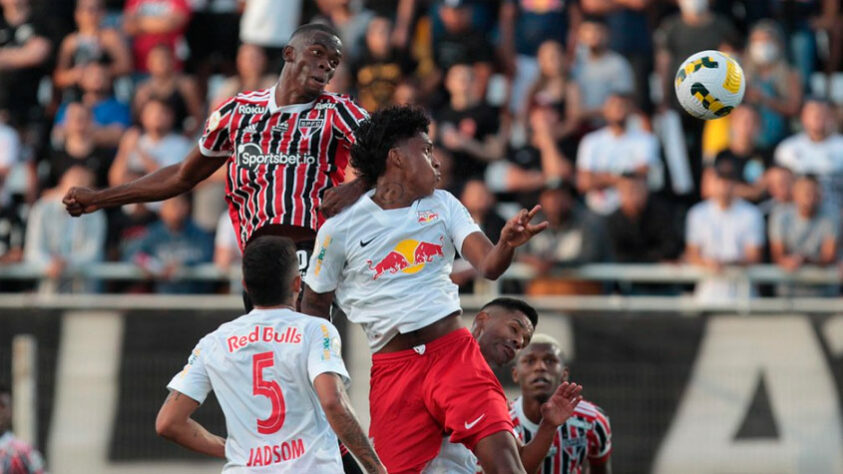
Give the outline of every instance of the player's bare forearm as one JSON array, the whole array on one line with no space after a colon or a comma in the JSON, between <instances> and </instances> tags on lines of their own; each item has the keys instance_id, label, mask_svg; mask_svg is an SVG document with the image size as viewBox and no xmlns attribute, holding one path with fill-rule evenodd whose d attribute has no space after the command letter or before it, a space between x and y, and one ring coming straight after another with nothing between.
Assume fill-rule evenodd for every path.
<instances>
[{"instance_id":1,"label":"player's bare forearm","mask_svg":"<svg viewBox=\"0 0 843 474\"><path fill-rule=\"evenodd\" d=\"M529 474L535 474L541 466L553 442L557 429L557 427L543 420L540 424L534 436L529 443L520 447L519 451L519 455L526 472Z\"/></svg>"},{"instance_id":2,"label":"player's bare forearm","mask_svg":"<svg viewBox=\"0 0 843 474\"><path fill-rule=\"evenodd\" d=\"M549 222L545 221L535 225L529 223L542 208L538 205L529 211L523 209L508 221L502 230L499 241L496 245L492 245L488 238L481 232L476 232L466 237L462 245L461 254L487 279L495 280L506 271L512 261L514 254L514 249L524 244L537 234L547 228Z\"/></svg>"},{"instance_id":3,"label":"player's bare forearm","mask_svg":"<svg viewBox=\"0 0 843 474\"><path fill-rule=\"evenodd\" d=\"M177 391L172 391L163 404L156 420L156 432L161 436L188 449L207 455L219 458L225 458L225 441L222 437L212 434L200 424L189 417L200 404L196 401Z\"/></svg>"},{"instance_id":4,"label":"player's bare forearm","mask_svg":"<svg viewBox=\"0 0 843 474\"><path fill-rule=\"evenodd\" d=\"M190 190L196 184L209 176L221 166L228 159L224 157L207 157L201 154L198 147L194 147L182 163L167 166L134 181L118 186L98 191L76 187L70 189L64 197L63 202L70 214L76 216L102 208L113 207L131 203L157 201L167 199Z\"/></svg>"},{"instance_id":5,"label":"player's bare forearm","mask_svg":"<svg viewBox=\"0 0 843 474\"><path fill-rule=\"evenodd\" d=\"M334 292L322 293L317 293L305 284L304 293L301 304L301 313L324 318L330 320L330 311L334 296Z\"/></svg>"},{"instance_id":6,"label":"player's bare forearm","mask_svg":"<svg viewBox=\"0 0 843 474\"><path fill-rule=\"evenodd\" d=\"M371 443L362 428L354 413L340 377L333 373L324 373L317 376L314 382L314 387L328 421L334 431L342 442L354 455L360 462L367 473L375 474L386 472Z\"/></svg>"}]
</instances>

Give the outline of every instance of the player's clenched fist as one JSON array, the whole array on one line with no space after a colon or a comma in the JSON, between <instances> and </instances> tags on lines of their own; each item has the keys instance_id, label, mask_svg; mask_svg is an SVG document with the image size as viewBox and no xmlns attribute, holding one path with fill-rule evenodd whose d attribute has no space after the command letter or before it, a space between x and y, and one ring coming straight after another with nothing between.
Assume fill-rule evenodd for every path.
<instances>
[{"instance_id":1,"label":"player's clenched fist","mask_svg":"<svg viewBox=\"0 0 843 474\"><path fill-rule=\"evenodd\" d=\"M100 208L95 202L95 197L96 191L85 187L72 187L66 194L62 201L70 215L76 217L88 213L92 213Z\"/></svg>"},{"instance_id":2,"label":"player's clenched fist","mask_svg":"<svg viewBox=\"0 0 843 474\"><path fill-rule=\"evenodd\" d=\"M541 209L541 205L537 205L529 211L523 209L508 221L501 232L500 240L512 247L517 247L524 244L535 235L541 232L549 226L548 222L544 221L536 225L531 225L530 222Z\"/></svg>"}]
</instances>

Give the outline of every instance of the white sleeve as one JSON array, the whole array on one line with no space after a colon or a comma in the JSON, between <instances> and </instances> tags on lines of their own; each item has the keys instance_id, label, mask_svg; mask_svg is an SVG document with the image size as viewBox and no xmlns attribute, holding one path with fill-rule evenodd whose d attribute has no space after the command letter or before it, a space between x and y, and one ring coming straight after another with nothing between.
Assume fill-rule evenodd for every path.
<instances>
[{"instance_id":1,"label":"white sleeve","mask_svg":"<svg viewBox=\"0 0 843 474\"><path fill-rule=\"evenodd\" d=\"M794 147L791 139L786 140L776 147L774 154L774 159L775 163L796 172L796 167L798 163L795 158Z\"/></svg>"},{"instance_id":2,"label":"white sleeve","mask_svg":"<svg viewBox=\"0 0 843 474\"><path fill-rule=\"evenodd\" d=\"M11 128L0 124L0 169L5 169L13 167L19 160L20 156L20 141L16 132Z\"/></svg>"},{"instance_id":3,"label":"white sleeve","mask_svg":"<svg viewBox=\"0 0 843 474\"><path fill-rule=\"evenodd\" d=\"M329 372L339 374L347 387L350 383L350 378L341 355L341 340L337 330L329 321L325 320L313 324L309 327L307 341L308 347L307 370L311 385L318 375Z\"/></svg>"},{"instance_id":4,"label":"white sleeve","mask_svg":"<svg viewBox=\"0 0 843 474\"><path fill-rule=\"evenodd\" d=\"M236 233L227 212L225 212L220 216L216 230L215 239L215 248L236 249L239 253L239 246L238 246Z\"/></svg>"},{"instance_id":5,"label":"white sleeve","mask_svg":"<svg viewBox=\"0 0 843 474\"><path fill-rule=\"evenodd\" d=\"M752 204L748 204L751 208L750 218L748 221L749 228L747 245L762 246L765 242L765 233L763 216L759 210Z\"/></svg>"},{"instance_id":6,"label":"white sleeve","mask_svg":"<svg viewBox=\"0 0 843 474\"><path fill-rule=\"evenodd\" d=\"M207 349L203 347L204 337L193 350L183 370L173 377L166 387L171 390L176 390L201 404L212 389L211 382L206 370L204 360L207 356Z\"/></svg>"},{"instance_id":7,"label":"white sleeve","mask_svg":"<svg viewBox=\"0 0 843 474\"><path fill-rule=\"evenodd\" d=\"M305 283L314 291L318 293L326 293L334 290L338 287L346 260L344 238L337 230L336 219L328 219L318 231L315 248L305 278Z\"/></svg>"},{"instance_id":8,"label":"white sleeve","mask_svg":"<svg viewBox=\"0 0 843 474\"><path fill-rule=\"evenodd\" d=\"M577 151L576 163L576 167L581 170L590 171L594 171L594 159L593 154L594 144L594 138L591 134L587 134L581 141Z\"/></svg>"},{"instance_id":9,"label":"white sleeve","mask_svg":"<svg viewBox=\"0 0 843 474\"><path fill-rule=\"evenodd\" d=\"M695 207L690 210L687 216L686 227L686 235L685 237L687 244L692 245L700 246L704 243L703 239L698 230L701 224L700 219L701 219L700 215L699 208Z\"/></svg>"},{"instance_id":10,"label":"white sleeve","mask_svg":"<svg viewBox=\"0 0 843 474\"><path fill-rule=\"evenodd\" d=\"M469 212L461 202L457 198L447 191L441 191L445 196L445 201L448 211L448 218L446 222L446 226L457 251L462 253L464 239L473 233L482 231L478 224L474 221Z\"/></svg>"}]
</instances>

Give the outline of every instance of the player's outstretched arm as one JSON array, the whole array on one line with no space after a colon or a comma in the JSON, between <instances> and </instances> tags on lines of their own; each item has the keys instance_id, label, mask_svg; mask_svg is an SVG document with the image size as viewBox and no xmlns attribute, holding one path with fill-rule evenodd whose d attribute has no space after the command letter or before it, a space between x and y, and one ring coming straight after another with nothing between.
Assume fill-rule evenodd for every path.
<instances>
[{"instance_id":1,"label":"player's outstretched arm","mask_svg":"<svg viewBox=\"0 0 843 474\"><path fill-rule=\"evenodd\" d=\"M99 209L118 206L130 203L158 201L167 199L190 190L198 183L205 179L226 162L227 156L211 157L202 155L198 146L195 146L181 163L161 168L143 177L123 185L101 190L94 190L84 187L72 187L63 198L63 202L68 212L73 216L94 212Z\"/></svg>"},{"instance_id":2,"label":"player's outstretched arm","mask_svg":"<svg viewBox=\"0 0 843 474\"><path fill-rule=\"evenodd\" d=\"M167 398L159 411L155 425L157 434L184 447L200 453L219 458L225 458L225 439L209 432L201 425L190 417L198 407L200 403L174 389Z\"/></svg>"},{"instance_id":3,"label":"player's outstretched arm","mask_svg":"<svg viewBox=\"0 0 843 474\"><path fill-rule=\"evenodd\" d=\"M546 456L553 442L558 427L564 423L573 413L577 405L583 399L580 394L582 389L580 385L563 382L552 396L541 408L542 420L534 437L525 445L520 448L519 452L522 463L527 473L532 474L537 472Z\"/></svg>"},{"instance_id":4,"label":"player's outstretched arm","mask_svg":"<svg viewBox=\"0 0 843 474\"><path fill-rule=\"evenodd\" d=\"M482 232L475 232L465 238L461 253L485 278L495 280L510 266L514 253L514 249L522 245L535 235L547 228L549 222L545 221L533 226L530 222L541 208L538 204L530 211L523 209L506 223L501 232L500 240L494 246Z\"/></svg>"},{"instance_id":5,"label":"player's outstretched arm","mask_svg":"<svg viewBox=\"0 0 843 474\"><path fill-rule=\"evenodd\" d=\"M354 455L360 462L367 473L374 474L383 474L387 472L377 455L372 445L363 430L353 411L342 381L339 375L331 372L325 372L315 378L313 384L321 405L332 428L342 442Z\"/></svg>"}]
</instances>

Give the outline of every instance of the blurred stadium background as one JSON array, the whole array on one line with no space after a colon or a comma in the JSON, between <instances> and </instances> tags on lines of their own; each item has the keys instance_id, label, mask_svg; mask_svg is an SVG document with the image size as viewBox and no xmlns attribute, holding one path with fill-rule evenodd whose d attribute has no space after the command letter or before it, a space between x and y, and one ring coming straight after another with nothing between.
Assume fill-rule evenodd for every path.
<instances>
[{"instance_id":1,"label":"blurred stadium background","mask_svg":"<svg viewBox=\"0 0 843 474\"><path fill-rule=\"evenodd\" d=\"M452 278L460 284L467 321L483 303L502 293L522 296L541 310L539 329L562 340L574 380L584 385L586 398L606 409L613 427L613 469L620 473L843 473L843 308L839 235L843 197L843 1L833 0L2 0L0 20L0 382L13 386L15 435L42 451L53 473L218 472L222 464L203 460L156 437L152 424L170 377L181 368L198 338L241 312L238 251L225 209L223 179L214 176L187 196L161 205L128 206L73 220L64 214L59 198L71 184L116 185L180 160L194 141L210 108L239 90L271 87L281 67L280 51L295 26L314 20L332 23L342 33L347 57L328 89L352 95L370 111L389 104L419 103L434 117L437 152L447 171L443 185L459 197L489 236L496 240L505 219L521 206L542 203L552 228L518 253L517 262L499 282L482 281L458 261ZM745 104L725 119L703 123L680 112L672 96L673 73L684 57L703 49L725 50L739 59L748 77ZM356 412L366 421L369 354L361 330L340 321ZM224 433L222 415L212 399L196 413L214 431ZM498 374L511 396L515 390L505 369ZM733 172L722 172L719 162L731 162ZM722 203L723 213L701 212Z\"/></svg>"}]
</instances>

